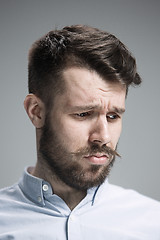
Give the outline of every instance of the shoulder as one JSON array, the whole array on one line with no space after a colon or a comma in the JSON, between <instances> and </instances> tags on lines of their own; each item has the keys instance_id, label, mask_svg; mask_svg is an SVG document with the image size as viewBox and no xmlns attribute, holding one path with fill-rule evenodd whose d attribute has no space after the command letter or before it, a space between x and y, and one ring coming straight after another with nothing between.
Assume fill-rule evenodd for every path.
<instances>
[{"instance_id":1,"label":"shoulder","mask_svg":"<svg viewBox=\"0 0 160 240\"><path fill-rule=\"evenodd\" d=\"M127 212L133 211L137 212L137 214L141 212L146 213L151 213L151 212L157 215L159 215L159 220L160 218L160 202L144 195L134 190L130 189L126 189L122 187L105 182L104 184L97 195L97 198L100 205L102 205L102 201L105 209L111 208L112 210L117 209L122 209L125 211L129 211Z\"/></svg>"},{"instance_id":2,"label":"shoulder","mask_svg":"<svg viewBox=\"0 0 160 240\"><path fill-rule=\"evenodd\" d=\"M117 186L110 184L108 186L108 197L107 204L118 211L126 213L127 215L131 215L134 218L141 218L154 219L153 222L160 221L160 202L144 195L136 191L131 189L127 189Z\"/></svg>"},{"instance_id":3,"label":"shoulder","mask_svg":"<svg viewBox=\"0 0 160 240\"><path fill-rule=\"evenodd\" d=\"M6 211L9 208L13 208L13 210L15 206L21 205L21 203L27 201L24 199L26 199L24 194L20 188L18 183L15 184L11 186L0 189L0 212Z\"/></svg>"},{"instance_id":4,"label":"shoulder","mask_svg":"<svg viewBox=\"0 0 160 240\"><path fill-rule=\"evenodd\" d=\"M159 228L160 226L160 202L144 195L134 190L130 189L126 189L122 187L107 183L109 185L105 184L104 191L102 191L101 196L103 199L103 205L105 210L108 211L108 209L113 210L111 211L115 213L115 215L119 213L119 215L127 218L134 219L142 219L142 221L145 221L145 219L152 220L157 225L156 221L159 222ZM101 204L102 206L102 201Z\"/></svg>"},{"instance_id":5,"label":"shoulder","mask_svg":"<svg viewBox=\"0 0 160 240\"><path fill-rule=\"evenodd\" d=\"M19 184L14 184L14 185L0 189L0 201L1 201L7 198L8 197L12 197L14 194L17 188L17 185Z\"/></svg>"},{"instance_id":6,"label":"shoulder","mask_svg":"<svg viewBox=\"0 0 160 240\"><path fill-rule=\"evenodd\" d=\"M106 182L98 189L97 193L97 197L95 198L94 211L96 217L100 223L102 228L102 225L110 231L114 230L114 236L117 232L121 237L123 235L124 239L134 239L131 237L135 236L134 240L135 239L160 239L160 202L143 195L134 190L122 188L123 187L113 185ZM138 237L142 235L142 238ZM93 215L93 209L92 212Z\"/></svg>"},{"instance_id":7,"label":"shoulder","mask_svg":"<svg viewBox=\"0 0 160 240\"><path fill-rule=\"evenodd\" d=\"M151 204L160 207L160 202L144 195L132 189L127 189L116 185L110 184L108 186L108 190L110 193L110 198L118 198L118 199L123 201L124 202L132 202L141 204L142 203Z\"/></svg>"}]
</instances>

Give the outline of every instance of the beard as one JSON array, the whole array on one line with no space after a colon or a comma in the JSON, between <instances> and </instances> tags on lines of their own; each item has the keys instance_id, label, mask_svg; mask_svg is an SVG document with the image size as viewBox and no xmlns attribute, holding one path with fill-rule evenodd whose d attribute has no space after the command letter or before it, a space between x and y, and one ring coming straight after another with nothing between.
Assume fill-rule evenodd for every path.
<instances>
[{"instance_id":1,"label":"beard","mask_svg":"<svg viewBox=\"0 0 160 240\"><path fill-rule=\"evenodd\" d=\"M42 131L39 148L39 153L43 162L45 161L50 172L64 183L73 188L77 190L85 191L90 188L97 186L103 183L109 174L115 160L116 155L121 156L115 151L105 145L101 146L97 145L98 144L93 144L87 147L79 149L75 152L69 152L65 146L64 141L60 140L56 131L52 130L49 119L47 117ZM104 165L95 165L86 163L85 156L93 155L97 153L102 153L108 155L108 162Z\"/></svg>"}]
</instances>

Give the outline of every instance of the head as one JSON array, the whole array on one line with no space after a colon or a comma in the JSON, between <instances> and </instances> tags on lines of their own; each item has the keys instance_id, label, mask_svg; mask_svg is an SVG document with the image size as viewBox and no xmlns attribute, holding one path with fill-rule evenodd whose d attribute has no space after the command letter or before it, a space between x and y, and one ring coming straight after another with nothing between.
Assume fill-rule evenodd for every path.
<instances>
[{"instance_id":1,"label":"head","mask_svg":"<svg viewBox=\"0 0 160 240\"><path fill-rule=\"evenodd\" d=\"M77 25L75 26L66 27L61 30L52 31L47 34L34 43L31 48L29 54L29 63L28 67L29 73L29 93L33 93L37 96L46 104L47 108L50 106L50 95L54 96L64 90L64 82L62 76L63 71L68 68L73 67L85 68L96 71L101 76L109 82L118 82L126 86L126 90L127 92L130 85L138 85L142 82L136 70L136 63L134 58L122 42L121 42L113 35L107 32L94 28L86 26Z\"/></svg>"},{"instance_id":2,"label":"head","mask_svg":"<svg viewBox=\"0 0 160 240\"><path fill-rule=\"evenodd\" d=\"M38 133L38 151L39 161L46 164L51 169L52 173L56 175L64 182L72 187L80 189L85 189L102 183L108 174L117 154L116 150L121 131L122 115L125 108L125 98L130 85L138 85L142 82L136 70L136 63L134 58L124 45L113 35L95 28L86 26L76 25L77 26L66 27L61 30L52 31L34 43L29 53L29 94L25 101L25 107L29 116L36 128Z\"/></svg>"}]
</instances>

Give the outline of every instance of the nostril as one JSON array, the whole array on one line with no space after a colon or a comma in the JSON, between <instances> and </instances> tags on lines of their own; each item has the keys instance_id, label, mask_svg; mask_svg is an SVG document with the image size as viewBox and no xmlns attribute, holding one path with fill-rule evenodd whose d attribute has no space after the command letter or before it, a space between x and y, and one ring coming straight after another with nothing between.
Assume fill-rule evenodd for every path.
<instances>
[{"instance_id":1,"label":"nostril","mask_svg":"<svg viewBox=\"0 0 160 240\"><path fill-rule=\"evenodd\" d=\"M93 143L98 143L102 144L103 143L99 140L94 140Z\"/></svg>"}]
</instances>

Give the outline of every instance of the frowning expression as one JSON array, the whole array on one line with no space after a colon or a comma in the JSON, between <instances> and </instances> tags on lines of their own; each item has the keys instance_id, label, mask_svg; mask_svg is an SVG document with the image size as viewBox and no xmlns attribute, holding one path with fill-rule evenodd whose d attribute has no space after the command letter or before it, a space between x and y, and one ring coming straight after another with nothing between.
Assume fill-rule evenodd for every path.
<instances>
[{"instance_id":1,"label":"frowning expression","mask_svg":"<svg viewBox=\"0 0 160 240\"><path fill-rule=\"evenodd\" d=\"M88 70L84 68L69 68L63 72L63 76L65 85L65 92L61 95L57 95L54 99L54 105L49 117L49 121L46 122L42 136L40 147L40 150L43 156L48 162L54 173L58 175L64 182L73 187L78 188L87 188L103 182L109 171L108 167L113 158L112 151L116 148L120 135L122 127L122 116L125 110L125 102L126 90L124 86L119 83L110 83L101 78L96 72ZM113 150L106 150L106 146Z\"/></svg>"}]
</instances>

